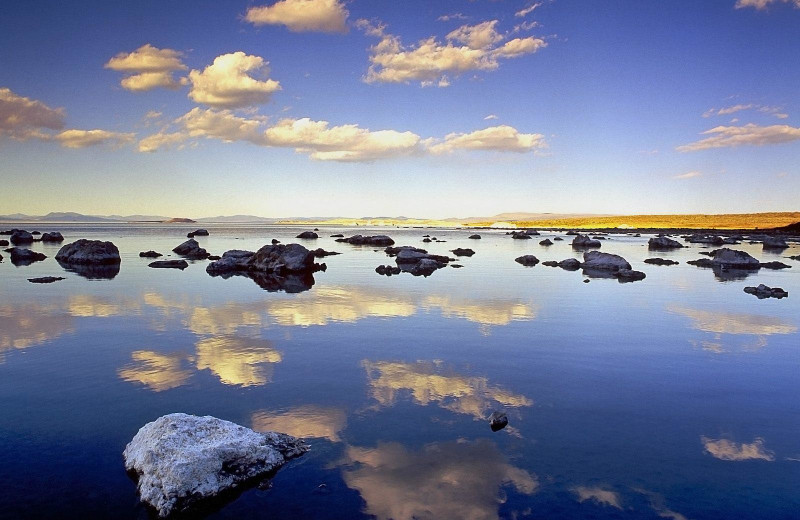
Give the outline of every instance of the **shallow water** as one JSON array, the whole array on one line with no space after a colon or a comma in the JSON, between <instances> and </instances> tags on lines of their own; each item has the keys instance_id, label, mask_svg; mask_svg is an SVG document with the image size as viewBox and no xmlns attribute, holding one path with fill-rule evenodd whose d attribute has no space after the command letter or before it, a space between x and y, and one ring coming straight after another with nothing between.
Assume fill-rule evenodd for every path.
<instances>
[{"instance_id":1,"label":"shallow water","mask_svg":"<svg viewBox=\"0 0 800 520\"><path fill-rule=\"evenodd\" d=\"M35 225L41 231L61 230L67 240L94 238L113 241L122 253L121 271L112 280L90 280L62 270L54 260L59 245L33 244L49 259L23 268L0 262L0 516L12 518L148 518L120 454L141 425L171 411L216 416L258 429L273 429L309 438L313 449L278 472L270 490L251 489L208 515L215 518L567 518L778 519L800 517L800 263L782 257L800 254L800 245L779 253L762 252L760 245L737 245L763 261L780 260L793 266L783 271L762 270L743 279L721 280L710 270L684 264L700 256L701 246L649 255L645 237L613 235L600 250L620 254L648 275L644 281L622 284L611 278L582 283L584 274L540 265L526 269L513 259L529 252L544 261L576 257L567 240L546 248L537 243L551 233L529 240L512 240L501 231L481 231L482 240L467 240L471 232L456 230L321 228L319 240L298 242L344 253L324 259L329 270L315 274L314 287L302 293L266 292L246 277L212 278L205 273L206 261L193 262L186 271L150 269L137 252L152 249L166 254L184 239L189 227L153 225ZM436 253L469 246L477 255L460 259L463 269L444 268L427 277L376 275L374 267L392 262L380 249L335 243L330 233L388 232L399 245L415 245ZM232 249L256 249L274 238L290 243L301 227L207 226L212 236L196 238L212 254ZM741 289L762 283L787 289L790 298L758 300ZM510 423L506 429L492 433L486 418L493 410L506 410ZM648 256L672 257L682 264L666 267L643 264ZM48 274L68 279L44 286L25 279ZM422 245L426 232L448 242Z\"/></svg>"}]
</instances>

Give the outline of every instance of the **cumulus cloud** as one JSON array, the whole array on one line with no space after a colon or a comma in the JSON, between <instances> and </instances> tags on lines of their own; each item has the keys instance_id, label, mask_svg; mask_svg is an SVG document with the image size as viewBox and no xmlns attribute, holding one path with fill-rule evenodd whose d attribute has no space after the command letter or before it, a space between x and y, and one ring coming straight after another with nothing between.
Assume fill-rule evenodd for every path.
<instances>
[{"instance_id":1,"label":"cumulus cloud","mask_svg":"<svg viewBox=\"0 0 800 520\"><path fill-rule=\"evenodd\" d=\"M76 149L105 144L109 144L119 146L130 142L134 140L136 134L130 133L120 133L97 129L89 130L69 129L55 135L53 139L60 143L63 147Z\"/></svg>"},{"instance_id":2,"label":"cumulus cloud","mask_svg":"<svg viewBox=\"0 0 800 520\"><path fill-rule=\"evenodd\" d=\"M703 174L699 171L690 171L682 174L676 175L672 178L679 179L688 179L698 177L702 175Z\"/></svg>"},{"instance_id":3,"label":"cumulus cloud","mask_svg":"<svg viewBox=\"0 0 800 520\"><path fill-rule=\"evenodd\" d=\"M748 124L741 126L718 126L701 133L712 136L692 143L676 147L676 151L683 152L695 151L715 148L745 146L745 145L760 146L771 144L780 144L800 140L800 128L784 125L761 126L754 124Z\"/></svg>"},{"instance_id":4,"label":"cumulus cloud","mask_svg":"<svg viewBox=\"0 0 800 520\"><path fill-rule=\"evenodd\" d=\"M500 125L468 133L450 133L441 141L427 140L429 150L435 154L448 153L457 150L476 150L514 152L522 153L535 151L547 147L543 134L530 134L520 133L516 128L505 125Z\"/></svg>"},{"instance_id":5,"label":"cumulus cloud","mask_svg":"<svg viewBox=\"0 0 800 520\"><path fill-rule=\"evenodd\" d=\"M800 8L800 0L737 0L735 7L737 9L751 7L760 10L766 9L769 5L773 4L784 3L789 3L793 4L796 8Z\"/></svg>"},{"instance_id":6,"label":"cumulus cloud","mask_svg":"<svg viewBox=\"0 0 800 520\"><path fill-rule=\"evenodd\" d=\"M125 77L121 81L121 86L127 90L136 91L147 91L157 88L177 89L186 84L186 78L175 79L172 74L175 71L188 69L181 61L182 54L178 51L171 49L159 49L148 43L130 53L120 53L113 57L105 64L105 68L124 73Z\"/></svg>"},{"instance_id":7,"label":"cumulus cloud","mask_svg":"<svg viewBox=\"0 0 800 520\"><path fill-rule=\"evenodd\" d=\"M262 58L239 51L218 56L211 65L207 66L203 71L193 70L189 73L189 79L192 85L189 96L194 101L218 108L238 108L266 103L274 92L281 90L279 82L271 79L260 80L251 76L252 73L260 73L265 79L269 72L268 63Z\"/></svg>"},{"instance_id":8,"label":"cumulus cloud","mask_svg":"<svg viewBox=\"0 0 800 520\"><path fill-rule=\"evenodd\" d=\"M490 71L499 68L499 59L517 57L535 52L547 45L544 40L535 37L517 38L499 45L506 37L496 31L497 19L474 25L465 25L449 33L444 43L432 36L409 46L404 45L398 36L387 33L385 26L360 19L356 25L368 35L378 38L379 42L370 48L369 67L364 78L366 82L406 83L417 80L424 86L437 84L441 87L449 85L448 75L457 76L469 71Z\"/></svg>"},{"instance_id":9,"label":"cumulus cloud","mask_svg":"<svg viewBox=\"0 0 800 520\"><path fill-rule=\"evenodd\" d=\"M40 101L21 96L6 88L0 88L0 136L6 136L20 140L36 137L42 137L42 130L61 130L64 126L65 111L61 108L53 109Z\"/></svg>"},{"instance_id":10,"label":"cumulus cloud","mask_svg":"<svg viewBox=\"0 0 800 520\"><path fill-rule=\"evenodd\" d=\"M246 21L258 25L284 25L292 32L307 32L344 33L348 31L346 23L349 13L344 4L339 0L280 0L273 5L250 7L245 16Z\"/></svg>"},{"instance_id":11,"label":"cumulus cloud","mask_svg":"<svg viewBox=\"0 0 800 520\"><path fill-rule=\"evenodd\" d=\"M701 437L705 452L720 460L733 461L758 460L775 461L774 453L764 448L764 442L762 438L755 438L752 443L743 443L739 444L726 439L712 439L705 437Z\"/></svg>"},{"instance_id":12,"label":"cumulus cloud","mask_svg":"<svg viewBox=\"0 0 800 520\"><path fill-rule=\"evenodd\" d=\"M542 5L541 3L535 3L531 5L516 12L515 15L517 17L524 17L526 16Z\"/></svg>"}]
</instances>

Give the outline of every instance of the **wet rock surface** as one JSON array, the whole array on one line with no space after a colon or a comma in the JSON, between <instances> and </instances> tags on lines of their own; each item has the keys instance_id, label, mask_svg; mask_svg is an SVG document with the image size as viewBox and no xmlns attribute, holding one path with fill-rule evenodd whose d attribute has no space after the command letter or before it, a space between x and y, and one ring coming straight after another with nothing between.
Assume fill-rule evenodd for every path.
<instances>
[{"instance_id":1,"label":"wet rock surface","mask_svg":"<svg viewBox=\"0 0 800 520\"><path fill-rule=\"evenodd\" d=\"M680 262L672 260L661 258L649 258L644 260L644 263L647 263L653 265L669 266L670 265L678 265Z\"/></svg>"},{"instance_id":2,"label":"wet rock surface","mask_svg":"<svg viewBox=\"0 0 800 520\"><path fill-rule=\"evenodd\" d=\"M29 278L28 281L32 283L41 284L47 284L66 279L63 277L45 276L46 277Z\"/></svg>"},{"instance_id":3,"label":"wet rock surface","mask_svg":"<svg viewBox=\"0 0 800 520\"><path fill-rule=\"evenodd\" d=\"M200 247L199 243L191 237L190 239L184 242L172 250L175 253L185 258L197 260L207 259L210 255L204 248Z\"/></svg>"},{"instance_id":4,"label":"wet rock surface","mask_svg":"<svg viewBox=\"0 0 800 520\"><path fill-rule=\"evenodd\" d=\"M601 248L601 243L599 240L593 239L585 235L577 234L573 240L571 244L573 248Z\"/></svg>"},{"instance_id":5,"label":"wet rock surface","mask_svg":"<svg viewBox=\"0 0 800 520\"><path fill-rule=\"evenodd\" d=\"M758 299L774 298L779 299L788 297L788 292L783 289L778 287L772 288L760 283L757 287L749 286L743 289L746 293L755 295Z\"/></svg>"},{"instance_id":6,"label":"wet rock surface","mask_svg":"<svg viewBox=\"0 0 800 520\"><path fill-rule=\"evenodd\" d=\"M533 255L522 255L524 256L517 257L514 261L524 266L532 267L539 263L539 259Z\"/></svg>"},{"instance_id":7,"label":"wet rock surface","mask_svg":"<svg viewBox=\"0 0 800 520\"><path fill-rule=\"evenodd\" d=\"M81 239L77 241L63 246L57 253L55 258L60 264L81 265L118 265L121 261L118 248L112 242L106 241Z\"/></svg>"},{"instance_id":8,"label":"wet rock surface","mask_svg":"<svg viewBox=\"0 0 800 520\"><path fill-rule=\"evenodd\" d=\"M139 257L146 258L157 258L163 256L162 254L152 250L148 250L150 251L139 252Z\"/></svg>"},{"instance_id":9,"label":"wet rock surface","mask_svg":"<svg viewBox=\"0 0 800 520\"><path fill-rule=\"evenodd\" d=\"M25 248L15 247L10 250L10 259L12 264L16 266L26 266L36 262L45 260L47 256L41 253Z\"/></svg>"}]
</instances>

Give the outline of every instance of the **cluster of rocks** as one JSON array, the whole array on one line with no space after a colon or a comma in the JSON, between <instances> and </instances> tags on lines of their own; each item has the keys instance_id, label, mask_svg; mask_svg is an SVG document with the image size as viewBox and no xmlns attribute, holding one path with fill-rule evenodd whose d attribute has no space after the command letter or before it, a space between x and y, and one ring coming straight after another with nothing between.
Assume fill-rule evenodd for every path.
<instances>
[{"instance_id":1,"label":"cluster of rocks","mask_svg":"<svg viewBox=\"0 0 800 520\"><path fill-rule=\"evenodd\" d=\"M438 269L445 267L454 259L446 256L430 254L425 250L411 246L389 246L383 250L389 257L394 257L397 265L401 272L407 272L415 276L428 276ZM391 274L399 274L394 272Z\"/></svg>"},{"instance_id":2,"label":"cluster of rocks","mask_svg":"<svg viewBox=\"0 0 800 520\"><path fill-rule=\"evenodd\" d=\"M314 263L315 254L300 244L271 244L264 246L255 252L240 250L231 250L224 253L219 260L210 263L206 268L208 274L225 278L235 275L241 275L248 276L264 289L271 290L284 290L288 292L298 292L309 289L314 283L312 273L318 271L326 269L327 265Z\"/></svg>"},{"instance_id":3,"label":"cluster of rocks","mask_svg":"<svg viewBox=\"0 0 800 520\"><path fill-rule=\"evenodd\" d=\"M381 275L389 276L396 275L400 274L402 271L400 267L388 265L379 265L375 270L375 272Z\"/></svg>"},{"instance_id":4,"label":"cluster of rocks","mask_svg":"<svg viewBox=\"0 0 800 520\"><path fill-rule=\"evenodd\" d=\"M571 244L573 248L601 248L601 242L595 238L591 238L587 236L580 234L576 234Z\"/></svg>"},{"instance_id":5,"label":"cluster of rocks","mask_svg":"<svg viewBox=\"0 0 800 520\"><path fill-rule=\"evenodd\" d=\"M615 278L622 282L638 281L643 279L647 276L641 271L633 270L629 262L622 257L618 255L596 251L589 251L584 253L582 262L574 258L570 258L560 262L552 261L544 261L543 265L551 267L558 267L570 271L574 271L579 269L583 269L583 273L591 278ZM521 257L515 260L522 263L520 260L526 257Z\"/></svg>"},{"instance_id":6,"label":"cluster of rocks","mask_svg":"<svg viewBox=\"0 0 800 520\"><path fill-rule=\"evenodd\" d=\"M192 238L196 236L209 236L209 232L205 229L197 229L197 230L190 232L187 234L187 238Z\"/></svg>"},{"instance_id":7,"label":"cluster of rocks","mask_svg":"<svg viewBox=\"0 0 800 520\"><path fill-rule=\"evenodd\" d=\"M352 245L363 245L381 247L391 246L395 243L393 239L385 235L365 236L359 235L355 235L350 237L336 239L336 242L348 243Z\"/></svg>"},{"instance_id":8,"label":"cluster of rocks","mask_svg":"<svg viewBox=\"0 0 800 520\"><path fill-rule=\"evenodd\" d=\"M121 260L118 249L111 241L104 241L81 239L61 247L55 257L57 262L65 269L90 279L113 279L119 271Z\"/></svg>"},{"instance_id":9,"label":"cluster of rocks","mask_svg":"<svg viewBox=\"0 0 800 520\"><path fill-rule=\"evenodd\" d=\"M783 269L792 267L779 261L761 262L745 251L735 250L727 248L722 248L703 253L712 258L703 258L696 260L687 261L688 264L707 268L716 268L724 270L735 270L754 271L761 268L772 269Z\"/></svg>"},{"instance_id":10,"label":"cluster of rocks","mask_svg":"<svg viewBox=\"0 0 800 520\"><path fill-rule=\"evenodd\" d=\"M757 287L750 286L743 288L744 292L755 295L758 299L773 298L781 299L788 296L788 292L783 289L778 287L772 288L760 283Z\"/></svg>"},{"instance_id":11,"label":"cluster of rocks","mask_svg":"<svg viewBox=\"0 0 800 520\"><path fill-rule=\"evenodd\" d=\"M550 267L559 267L565 270L570 271L574 271L580 269L581 265L580 261L574 258L570 258L560 261L548 261L542 262L542 265Z\"/></svg>"},{"instance_id":12,"label":"cluster of rocks","mask_svg":"<svg viewBox=\"0 0 800 520\"><path fill-rule=\"evenodd\" d=\"M512 239L530 239L534 236L540 235L539 231L533 230L523 230L519 231L512 231L507 234L511 235Z\"/></svg>"},{"instance_id":13,"label":"cluster of rocks","mask_svg":"<svg viewBox=\"0 0 800 520\"><path fill-rule=\"evenodd\" d=\"M175 253L185 258L193 260L200 260L209 258L210 254L205 249L201 247L197 241L191 238L184 242L172 250Z\"/></svg>"}]
</instances>

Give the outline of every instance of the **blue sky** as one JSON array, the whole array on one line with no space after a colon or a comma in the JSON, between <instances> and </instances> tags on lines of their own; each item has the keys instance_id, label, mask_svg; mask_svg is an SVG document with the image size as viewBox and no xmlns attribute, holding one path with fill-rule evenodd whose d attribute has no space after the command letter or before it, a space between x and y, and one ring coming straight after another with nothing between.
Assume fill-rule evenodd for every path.
<instances>
[{"instance_id":1,"label":"blue sky","mask_svg":"<svg viewBox=\"0 0 800 520\"><path fill-rule=\"evenodd\" d=\"M0 213L66 211L100 214L146 213L193 217L243 213L271 216L335 216L400 215L423 217L489 215L505 211L604 213L711 213L797 210L800 191L800 0L631 1L599 2L507 0L390 1L282 0L278 2L5 2L0 17L0 169L6 194Z\"/></svg>"}]
</instances>

